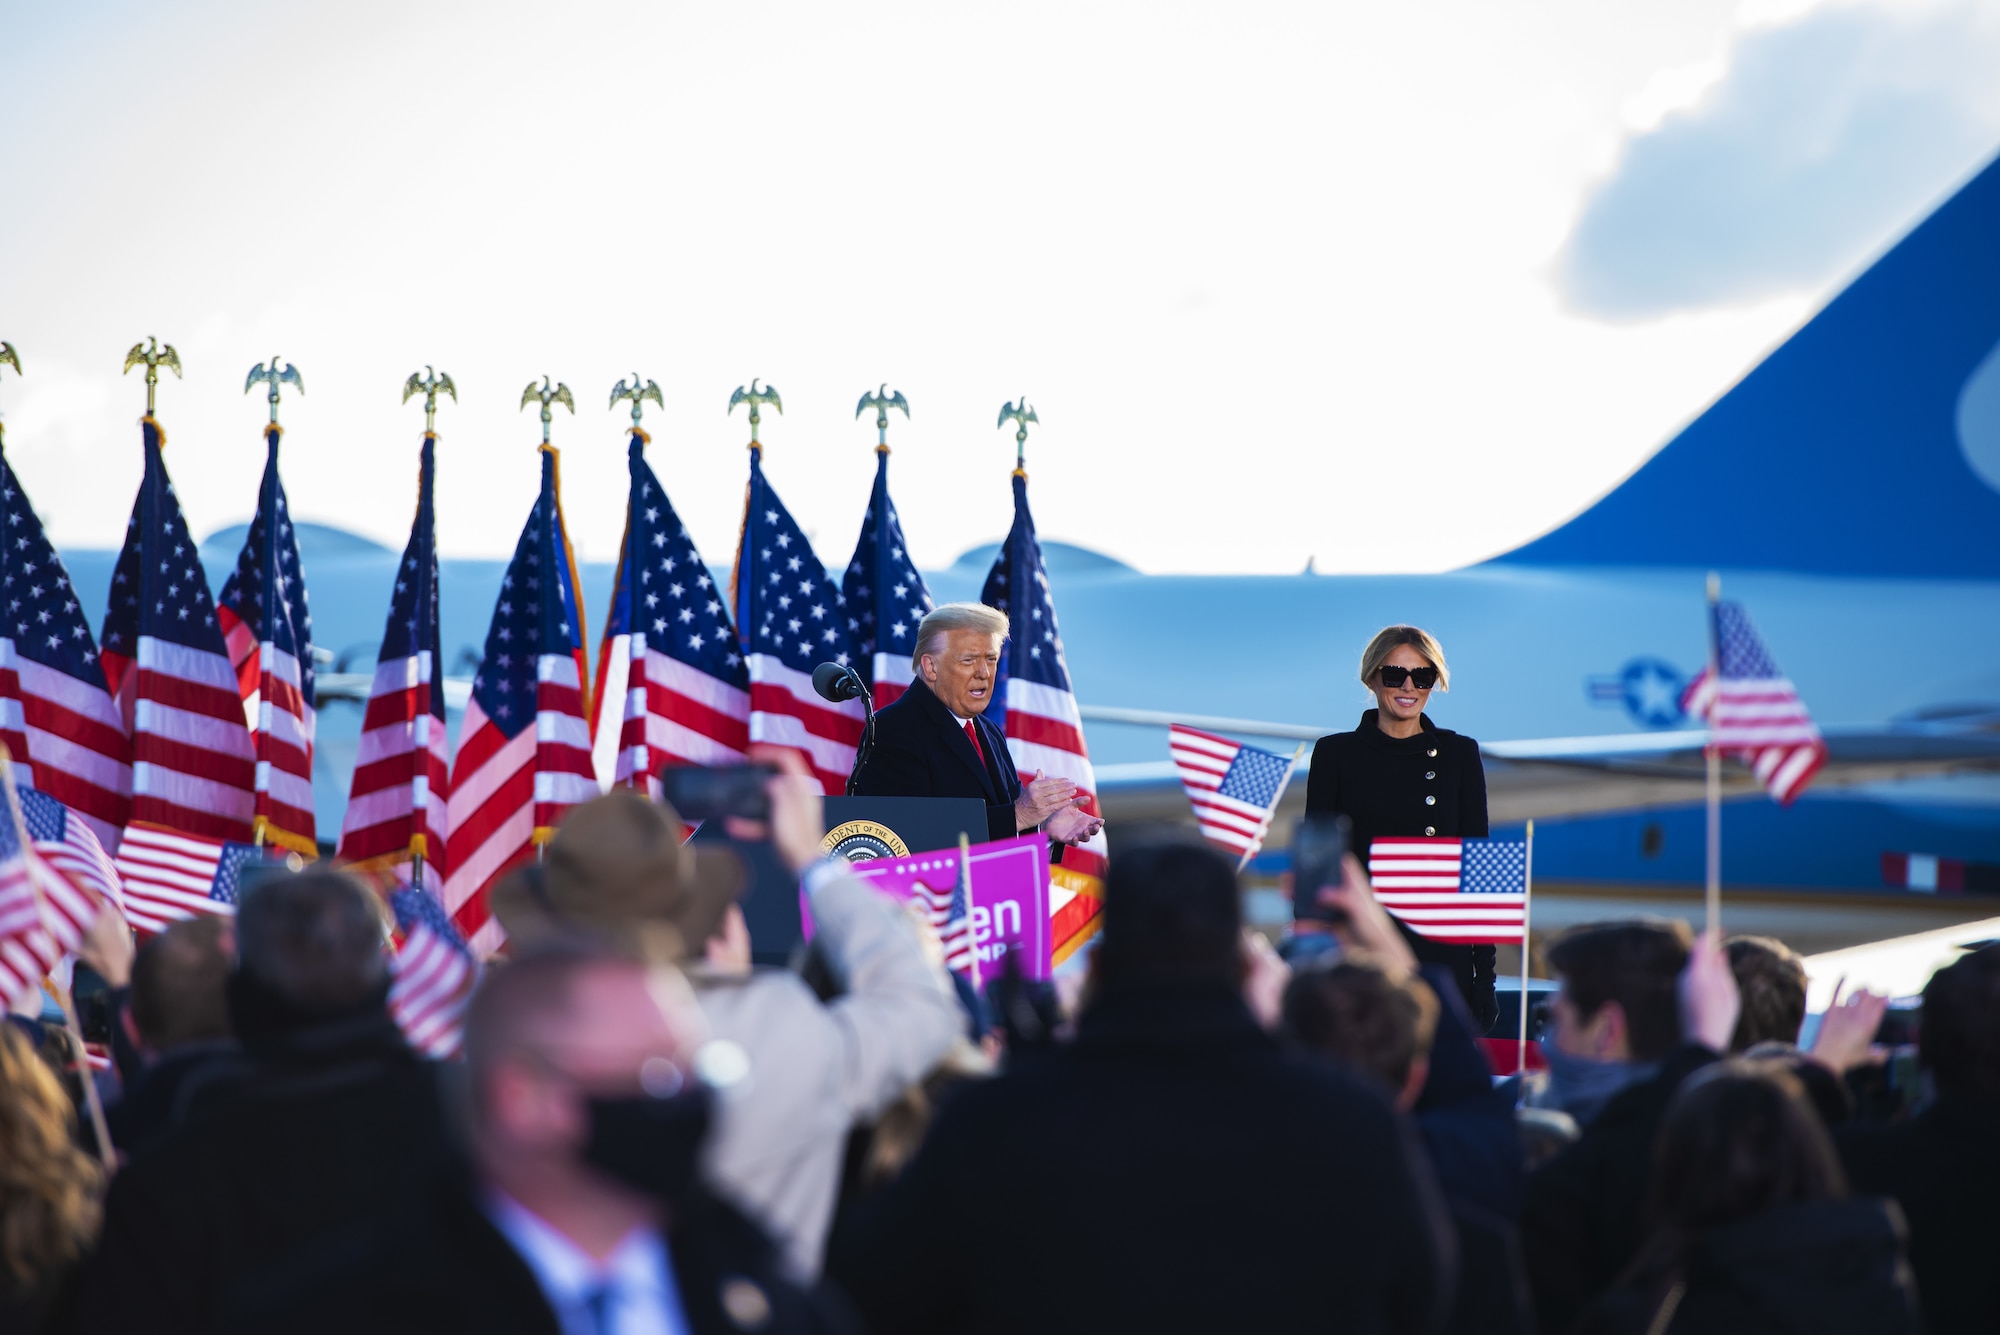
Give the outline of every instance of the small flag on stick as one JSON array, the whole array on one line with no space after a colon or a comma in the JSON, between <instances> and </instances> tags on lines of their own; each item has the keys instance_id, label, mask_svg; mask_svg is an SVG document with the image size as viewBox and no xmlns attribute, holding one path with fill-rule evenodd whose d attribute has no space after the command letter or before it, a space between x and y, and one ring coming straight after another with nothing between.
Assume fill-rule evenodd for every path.
<instances>
[{"instance_id":1,"label":"small flag on stick","mask_svg":"<svg viewBox=\"0 0 2000 1335\"><path fill-rule=\"evenodd\" d=\"M1172 724L1169 735L1172 757L1204 837L1245 864L1259 852L1299 755L1288 758L1180 724Z\"/></svg>"}]
</instances>

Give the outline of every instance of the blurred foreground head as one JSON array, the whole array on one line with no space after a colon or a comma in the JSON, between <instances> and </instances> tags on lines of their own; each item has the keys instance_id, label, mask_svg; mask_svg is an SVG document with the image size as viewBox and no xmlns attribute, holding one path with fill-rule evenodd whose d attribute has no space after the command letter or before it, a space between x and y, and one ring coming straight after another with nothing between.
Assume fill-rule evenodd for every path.
<instances>
[{"instance_id":1,"label":"blurred foreground head","mask_svg":"<svg viewBox=\"0 0 2000 1335\"><path fill-rule=\"evenodd\" d=\"M1097 987L1107 990L1135 983L1240 985L1243 969L1240 947L1241 911L1234 861L1193 836L1163 834L1140 843L1127 842L1112 860L1107 873L1101 938L1091 960Z\"/></svg>"},{"instance_id":2,"label":"blurred foreground head","mask_svg":"<svg viewBox=\"0 0 2000 1335\"><path fill-rule=\"evenodd\" d=\"M1690 1079L1676 1097L1661 1128L1653 1157L1652 1212L1655 1223L1677 1230L1683 1236L1784 1205L1846 1196L1846 1182L1828 1135L1796 1080L1774 1065L1731 1060L1711 1066Z\"/></svg>"},{"instance_id":3,"label":"blurred foreground head","mask_svg":"<svg viewBox=\"0 0 2000 1335\"><path fill-rule=\"evenodd\" d=\"M62 1269L79 1257L97 1230L99 1166L73 1143L73 1109L57 1078L16 1025L0 1021L0 1293L36 1300Z\"/></svg>"},{"instance_id":4,"label":"blurred foreground head","mask_svg":"<svg viewBox=\"0 0 2000 1335\"><path fill-rule=\"evenodd\" d=\"M742 864L728 848L684 842L684 830L674 810L629 789L616 789L572 809L548 847L543 865L510 875L493 889L493 909L512 941L524 948L567 946L586 950L609 943L656 960L681 961L701 956L710 938L717 935L745 882Z\"/></svg>"},{"instance_id":5,"label":"blurred foreground head","mask_svg":"<svg viewBox=\"0 0 2000 1335\"><path fill-rule=\"evenodd\" d=\"M389 982L383 919L377 899L361 882L345 873L316 869L294 874L276 874L254 881L244 892L235 917L238 968L230 981L229 1002L237 1034L247 1043L330 1021L384 1013Z\"/></svg>"},{"instance_id":6,"label":"blurred foreground head","mask_svg":"<svg viewBox=\"0 0 2000 1335\"><path fill-rule=\"evenodd\" d=\"M130 1014L141 1046L156 1055L184 1045L228 1038L232 1034L225 991L232 961L233 935L229 919L207 915L173 923L141 945L133 959Z\"/></svg>"},{"instance_id":7,"label":"blurred foreground head","mask_svg":"<svg viewBox=\"0 0 2000 1335\"><path fill-rule=\"evenodd\" d=\"M1343 958L1326 966L1300 969L1286 988L1283 1010L1285 1026L1295 1040L1316 1054L1333 1058L1375 1080L1401 1109L1413 1107L1428 1074L1429 1056L1436 1029L1439 1002L1427 984L1417 977L1395 977L1366 960Z\"/></svg>"},{"instance_id":8,"label":"blurred foreground head","mask_svg":"<svg viewBox=\"0 0 2000 1335\"><path fill-rule=\"evenodd\" d=\"M1764 1042L1796 1043L1807 1009L1807 978L1802 957L1781 942L1767 937L1744 936L1730 939L1724 944L1731 969L1737 981L1741 998L1741 1012L1730 1043L1730 1051L1738 1054Z\"/></svg>"},{"instance_id":9,"label":"blurred foreground head","mask_svg":"<svg viewBox=\"0 0 2000 1335\"><path fill-rule=\"evenodd\" d=\"M1551 946L1546 958L1562 984L1551 1011L1556 1026L1550 1040L1569 1055L1600 1060L1650 1062L1663 1058L1681 1042L1677 982L1688 961L1693 935L1679 921L1636 919L1578 926Z\"/></svg>"},{"instance_id":10,"label":"blurred foreground head","mask_svg":"<svg viewBox=\"0 0 2000 1335\"><path fill-rule=\"evenodd\" d=\"M706 1127L708 1109L698 1060L707 1037L706 1021L679 971L590 947L557 946L530 952L487 975L467 1011L465 1042L475 1146L487 1177L530 1206L548 1193L645 1199L670 1197L692 1182L695 1150Z\"/></svg>"},{"instance_id":11,"label":"blurred foreground head","mask_svg":"<svg viewBox=\"0 0 2000 1335\"><path fill-rule=\"evenodd\" d=\"M1919 1039L1919 1059L1931 1073L1940 1093L2000 1106L2000 943L1968 953L1933 975L1924 990Z\"/></svg>"}]
</instances>

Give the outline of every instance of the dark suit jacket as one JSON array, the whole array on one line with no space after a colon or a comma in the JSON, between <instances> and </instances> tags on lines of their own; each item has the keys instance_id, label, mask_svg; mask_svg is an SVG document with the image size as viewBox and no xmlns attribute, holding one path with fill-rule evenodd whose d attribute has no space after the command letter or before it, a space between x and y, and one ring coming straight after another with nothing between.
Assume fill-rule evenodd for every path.
<instances>
[{"instance_id":1,"label":"dark suit jacket","mask_svg":"<svg viewBox=\"0 0 2000 1335\"><path fill-rule=\"evenodd\" d=\"M1134 983L1104 991L1084 1011L1075 1040L990 1080L969 1082L946 1102L910 1165L830 1256L830 1268L875 1335L1038 1332L1235 1332L1340 1331L1355 1335L1410 1335L1435 1329L1452 1299L1451 1229L1422 1149L1380 1093L1331 1063L1285 1053L1254 1021L1235 989ZM1050 1237L1059 1235L1082 1249L1050 1259Z\"/></svg>"},{"instance_id":2,"label":"dark suit jacket","mask_svg":"<svg viewBox=\"0 0 2000 1335\"><path fill-rule=\"evenodd\" d=\"M875 748L859 777L858 796L978 798L988 806L988 839L1010 839L1017 833L1014 807L1022 787L1002 732L982 715L973 718L986 759L983 765L956 718L921 680L914 680L902 697L876 714Z\"/></svg>"}]
</instances>

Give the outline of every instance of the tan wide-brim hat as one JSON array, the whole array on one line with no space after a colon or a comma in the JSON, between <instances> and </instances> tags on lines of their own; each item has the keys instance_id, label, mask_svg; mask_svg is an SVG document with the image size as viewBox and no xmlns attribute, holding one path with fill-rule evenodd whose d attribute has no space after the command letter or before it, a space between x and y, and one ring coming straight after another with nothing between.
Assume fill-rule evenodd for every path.
<instances>
[{"instance_id":1,"label":"tan wide-brim hat","mask_svg":"<svg viewBox=\"0 0 2000 1335\"><path fill-rule=\"evenodd\" d=\"M729 848L682 843L682 826L674 810L628 789L619 789L574 808L558 829L539 866L524 867L493 886L492 910L516 947L531 948L582 936L634 945L647 955L682 959L699 957L744 886L746 875L742 862ZM653 929L671 927L671 937Z\"/></svg>"}]
</instances>

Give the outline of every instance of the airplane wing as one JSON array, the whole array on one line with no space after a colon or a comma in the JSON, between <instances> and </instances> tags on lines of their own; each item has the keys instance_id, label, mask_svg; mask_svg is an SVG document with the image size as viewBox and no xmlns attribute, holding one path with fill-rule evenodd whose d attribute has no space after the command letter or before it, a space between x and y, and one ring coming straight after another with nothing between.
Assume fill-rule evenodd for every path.
<instances>
[{"instance_id":1,"label":"airplane wing","mask_svg":"<svg viewBox=\"0 0 2000 1335\"><path fill-rule=\"evenodd\" d=\"M1491 818L1496 824L1696 803L1705 797L1704 728L1667 731L1481 742ZM1812 781L1815 790L1972 771L2000 772L2000 730L1983 717L1966 726L1915 725L1905 729L1826 729L1829 760ZM1124 821L1180 818L1187 800L1167 751L1165 728L1175 722L1225 734L1277 751L1343 729L1230 718L1185 716L1154 711L1081 706L1084 721L1159 726L1162 761L1097 766L1100 801L1108 818ZM1725 798L1761 793L1756 777L1735 760L1724 760L1722 785ZM1291 815L1303 810L1309 754L1302 756L1280 812Z\"/></svg>"}]
</instances>

